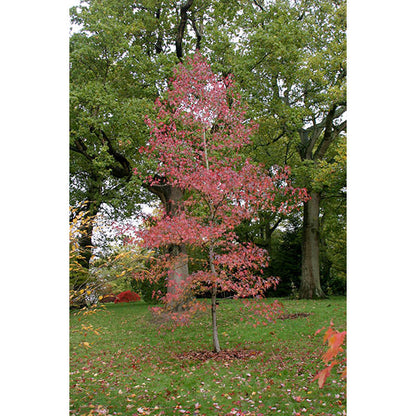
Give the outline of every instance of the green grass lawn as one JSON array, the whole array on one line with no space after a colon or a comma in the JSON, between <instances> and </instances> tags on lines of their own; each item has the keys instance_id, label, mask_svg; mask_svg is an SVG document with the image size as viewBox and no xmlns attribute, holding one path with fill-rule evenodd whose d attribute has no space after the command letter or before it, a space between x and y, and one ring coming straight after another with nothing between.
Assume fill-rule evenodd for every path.
<instances>
[{"instance_id":1,"label":"green grass lawn","mask_svg":"<svg viewBox=\"0 0 416 416\"><path fill-rule=\"evenodd\" d=\"M211 328L209 311L197 315L189 326L176 328L173 332L169 327L160 328L145 303L111 304L91 314L71 313L70 378L70 414L83 415L182 415L275 415L345 415L346 401L345 380L334 370L321 390L312 378L324 365L320 358L325 348L322 342L322 333L315 337L316 330L329 325L331 318L337 330L346 330L346 301L343 296L318 301L282 300L286 314L305 313L311 314L293 319L278 320L274 323L256 326L240 300L220 300L218 319L220 343L223 350L245 351L244 357L232 357L226 360L212 358L202 361L199 352L212 349ZM273 298L263 302L273 302Z\"/></svg>"}]
</instances>

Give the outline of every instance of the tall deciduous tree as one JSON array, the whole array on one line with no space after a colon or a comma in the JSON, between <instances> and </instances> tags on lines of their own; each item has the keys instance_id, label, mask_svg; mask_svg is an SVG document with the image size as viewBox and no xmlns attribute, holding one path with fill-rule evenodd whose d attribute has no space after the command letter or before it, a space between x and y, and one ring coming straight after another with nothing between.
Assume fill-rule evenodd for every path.
<instances>
[{"instance_id":1,"label":"tall deciduous tree","mask_svg":"<svg viewBox=\"0 0 416 416\"><path fill-rule=\"evenodd\" d=\"M138 211L140 203L149 197L148 193L139 193L134 185L131 166L144 166L147 161L138 162L136 149L147 140L147 129L144 123L144 116L152 111L153 104L160 91L165 87L173 66L189 51L199 47L201 16L195 10L194 0L173 4L168 0L131 2L123 0L86 0L71 9L71 18L74 28L70 41L70 199L73 206L85 201L84 207L93 219L103 208L115 217L127 216ZM81 243L83 256L82 262L88 269L93 243L93 225L85 230ZM181 197L174 188L168 193L166 188L154 186L147 188L169 206L169 201Z\"/></svg>"},{"instance_id":2,"label":"tall deciduous tree","mask_svg":"<svg viewBox=\"0 0 416 416\"><path fill-rule=\"evenodd\" d=\"M156 101L159 115L153 120L147 120L151 130L150 141L139 151L157 160L157 171L148 173L147 180L150 186L159 185L170 186L180 189L185 196L176 207L177 213L173 216L166 213L138 235L149 248L167 247L171 245L200 247L208 254L206 266L192 274L165 298L168 303L187 292L190 287L197 287L211 293L211 308L214 351L221 351L218 337L216 299L219 291L231 292L235 297L245 297L259 295L276 283L276 278L265 278L260 274L267 263L267 252L251 243L241 244L234 230L244 219L256 220L260 208L274 209L273 201L278 193L286 195L278 210L288 212L308 198L305 190L291 187L287 170L275 167L270 174L241 155L243 147L248 144L255 125L245 118L245 110L234 88L231 77L223 78L216 75L198 52L186 65L179 65L166 99ZM169 262L169 269L175 268L178 264ZM170 260L168 256L163 258L165 262Z\"/></svg>"},{"instance_id":3,"label":"tall deciduous tree","mask_svg":"<svg viewBox=\"0 0 416 416\"><path fill-rule=\"evenodd\" d=\"M296 156L295 161L298 165L314 169L327 159L329 150L340 138L346 130L345 112L346 108L346 5L344 0L308 0L294 1L284 0L277 2L251 2L250 13L241 14L234 22L241 30L236 46L240 56L231 51L221 65L230 67L245 92L244 96L249 102L252 113L260 125L260 134L254 140L256 145L263 148L265 160L276 164L274 149L280 143L281 157ZM317 298L326 296L320 286L319 259L319 218L322 199L322 193L310 186L309 191L311 198L303 207L302 272L300 296L304 298Z\"/></svg>"}]
</instances>

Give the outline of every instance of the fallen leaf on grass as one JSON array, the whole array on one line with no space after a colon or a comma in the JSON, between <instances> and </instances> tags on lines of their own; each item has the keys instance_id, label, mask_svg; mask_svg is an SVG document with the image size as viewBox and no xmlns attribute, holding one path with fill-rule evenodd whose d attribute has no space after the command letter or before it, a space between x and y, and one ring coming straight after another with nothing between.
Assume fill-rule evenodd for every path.
<instances>
[{"instance_id":1,"label":"fallen leaf on grass","mask_svg":"<svg viewBox=\"0 0 416 416\"><path fill-rule=\"evenodd\" d=\"M246 360L254 357L263 353L259 351L247 350L223 350L219 352L207 351L192 351L177 355L177 358L182 359L188 359L198 361L206 361L212 359L218 361L232 361L237 359L242 360Z\"/></svg>"},{"instance_id":2,"label":"fallen leaf on grass","mask_svg":"<svg viewBox=\"0 0 416 416\"><path fill-rule=\"evenodd\" d=\"M138 413L133 414L133 416L144 415L150 415L151 411L149 408L145 407L139 407L137 410Z\"/></svg>"}]
</instances>

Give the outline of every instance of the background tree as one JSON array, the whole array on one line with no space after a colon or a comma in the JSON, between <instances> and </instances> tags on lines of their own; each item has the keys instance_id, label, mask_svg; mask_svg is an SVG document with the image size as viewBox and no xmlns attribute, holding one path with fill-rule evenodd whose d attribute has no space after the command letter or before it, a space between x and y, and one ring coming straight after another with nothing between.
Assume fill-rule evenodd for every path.
<instances>
[{"instance_id":1,"label":"background tree","mask_svg":"<svg viewBox=\"0 0 416 416\"><path fill-rule=\"evenodd\" d=\"M140 211L140 203L150 200L149 193L139 192L132 176L132 163L136 168L142 165L137 159L137 148L147 140L147 129L144 123L144 116L151 113L154 101L170 76L172 68L189 48L195 48L188 33L188 23L197 28L196 16L190 9L194 1L188 1L182 5L173 5L168 1L152 1L134 2L108 0L102 1L88 0L80 2L80 6L71 8L71 19L75 29L70 40L70 197L72 206L85 201L84 207L92 218L104 209L107 215L120 219ZM83 265L88 267L91 256L93 227L85 229L83 241ZM147 188L165 202L175 197L175 193L166 195L164 188Z\"/></svg>"},{"instance_id":2,"label":"background tree","mask_svg":"<svg viewBox=\"0 0 416 416\"><path fill-rule=\"evenodd\" d=\"M284 1L265 4L258 2L251 3L250 12L239 15L233 23L242 29L236 46L238 53L230 52L221 64L231 68L244 92L244 96L250 104L251 113L260 125L259 134L254 139L254 145L263 149L261 158L271 164L280 162L276 158L293 159L292 167L296 178L301 181L303 177L296 175L295 166L302 166L314 170L327 160L330 149L341 137L346 128L345 112L346 108L346 5L344 1L324 1L306 0L297 2ZM301 298L325 297L320 284L319 247L319 219L322 196L320 192L308 187L311 198L304 206L303 217ZM281 149L275 154L276 146Z\"/></svg>"},{"instance_id":3,"label":"background tree","mask_svg":"<svg viewBox=\"0 0 416 416\"><path fill-rule=\"evenodd\" d=\"M85 200L91 216L95 217L105 204L115 214L124 211L134 211L137 199L128 201L124 196L126 192L126 185L132 177L131 165L132 147L141 136L140 132L144 127L139 111L132 111L133 107L141 108L146 102L146 87L133 73L128 70L129 60L126 56L129 46L122 26L116 18L120 16L121 10L117 11L114 6L104 2L87 2L81 7L71 9L72 21L81 25L80 30L71 36L70 46L70 197L72 204ZM83 243L85 254L84 263L88 267L91 254L93 229L89 228Z\"/></svg>"},{"instance_id":4,"label":"background tree","mask_svg":"<svg viewBox=\"0 0 416 416\"><path fill-rule=\"evenodd\" d=\"M269 269L270 274L279 276L280 280L278 286L273 294L279 296L297 296L300 284L302 251L301 252L302 240L302 227L300 215L291 215L284 225L284 228L278 230L273 236L271 250L270 254L271 258Z\"/></svg>"},{"instance_id":5,"label":"background tree","mask_svg":"<svg viewBox=\"0 0 416 416\"><path fill-rule=\"evenodd\" d=\"M346 288L346 191L346 137L341 137L328 152L328 156L325 161L321 161L320 165L317 170L316 175L313 182L313 186L317 187L322 196L320 223L321 265L321 274L324 288L328 291L328 294L346 294Z\"/></svg>"}]
</instances>

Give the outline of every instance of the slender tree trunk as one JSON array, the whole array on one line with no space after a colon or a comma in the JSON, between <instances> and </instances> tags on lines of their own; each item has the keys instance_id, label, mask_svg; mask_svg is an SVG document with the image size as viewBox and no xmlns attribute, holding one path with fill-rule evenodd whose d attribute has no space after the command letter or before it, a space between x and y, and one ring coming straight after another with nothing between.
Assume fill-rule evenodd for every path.
<instances>
[{"instance_id":1,"label":"slender tree trunk","mask_svg":"<svg viewBox=\"0 0 416 416\"><path fill-rule=\"evenodd\" d=\"M214 352L220 352L221 350L219 342L218 333L217 322L216 307L217 283L215 282L213 286L211 300L211 310L212 320L213 340ZM210 266L212 274L216 277L216 273L215 266L213 262L214 254L212 246L210 246L209 251L209 258Z\"/></svg>"},{"instance_id":2,"label":"slender tree trunk","mask_svg":"<svg viewBox=\"0 0 416 416\"><path fill-rule=\"evenodd\" d=\"M212 324L213 334L213 342L214 350L215 352L219 352L221 351L219 342L218 333L217 323L216 308L216 295L217 291L216 284L215 285L212 292L211 305Z\"/></svg>"},{"instance_id":3,"label":"slender tree trunk","mask_svg":"<svg viewBox=\"0 0 416 416\"><path fill-rule=\"evenodd\" d=\"M319 248L319 216L320 194L316 192L310 192L311 199L304 205L302 253L302 270L301 283L299 293L300 298L305 299L325 298L326 296L321 288L320 281Z\"/></svg>"},{"instance_id":4,"label":"slender tree trunk","mask_svg":"<svg viewBox=\"0 0 416 416\"><path fill-rule=\"evenodd\" d=\"M177 29L176 40L175 39L176 54L179 60L182 61L183 55L183 39L188 19L188 11L192 5L194 0L187 0L180 8L180 21Z\"/></svg>"},{"instance_id":5,"label":"slender tree trunk","mask_svg":"<svg viewBox=\"0 0 416 416\"><path fill-rule=\"evenodd\" d=\"M218 335L217 321L216 310L217 282L215 281L213 285L211 300L212 329L213 331L213 344L215 352L221 352ZM209 259L210 269L213 277L216 279L217 275L214 262L214 250L212 244L210 244L209 249ZM203 136L204 152L206 168L209 172L209 162L207 149L206 138L206 133L204 129ZM211 221L214 219L213 208L211 204L209 206L210 213L210 217Z\"/></svg>"}]
</instances>

